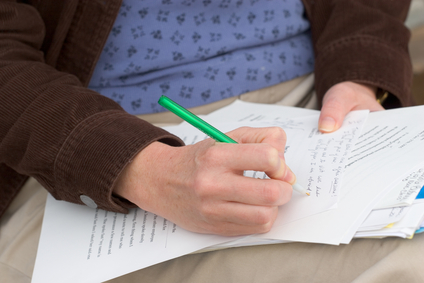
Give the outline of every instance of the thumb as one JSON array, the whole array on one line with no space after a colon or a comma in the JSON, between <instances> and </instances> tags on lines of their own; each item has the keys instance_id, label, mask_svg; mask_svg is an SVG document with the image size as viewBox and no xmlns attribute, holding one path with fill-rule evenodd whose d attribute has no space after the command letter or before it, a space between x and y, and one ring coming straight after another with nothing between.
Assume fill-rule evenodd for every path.
<instances>
[{"instance_id":1,"label":"thumb","mask_svg":"<svg viewBox=\"0 0 424 283\"><path fill-rule=\"evenodd\" d=\"M319 131L325 133L329 133L335 131L340 128L347 113L351 110L351 106L355 101L349 101L349 96L344 97L337 95L333 92L328 92L324 100L319 119L318 124Z\"/></svg>"},{"instance_id":2,"label":"thumb","mask_svg":"<svg viewBox=\"0 0 424 283\"><path fill-rule=\"evenodd\" d=\"M318 124L319 130L324 133L327 133L335 131L340 128L346 115L353 110L367 109L374 111L384 110L384 108L377 102L375 94L377 88L373 86L351 82L342 82L331 87L324 96L323 100L323 104Z\"/></svg>"}]
</instances>

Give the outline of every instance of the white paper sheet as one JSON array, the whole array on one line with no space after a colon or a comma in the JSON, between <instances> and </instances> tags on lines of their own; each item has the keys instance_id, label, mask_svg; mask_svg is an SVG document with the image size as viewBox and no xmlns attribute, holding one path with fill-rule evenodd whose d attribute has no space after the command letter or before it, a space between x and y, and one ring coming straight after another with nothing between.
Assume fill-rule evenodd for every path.
<instances>
[{"instance_id":1,"label":"white paper sheet","mask_svg":"<svg viewBox=\"0 0 424 283\"><path fill-rule=\"evenodd\" d=\"M308 116L321 113L317 110L316 110L276 105L252 103L237 100L229 105L211 113L206 116L206 120L212 122L243 122L241 121L250 122L269 120L282 120Z\"/></svg>"},{"instance_id":2,"label":"white paper sheet","mask_svg":"<svg viewBox=\"0 0 424 283\"><path fill-rule=\"evenodd\" d=\"M49 195L47 201L38 251L32 281L34 283L57 282L69 283L102 282L145 267L174 258L214 245L235 239L235 238L198 234L187 231L160 217L140 209L132 209L129 214L114 213L56 200Z\"/></svg>"},{"instance_id":3,"label":"white paper sheet","mask_svg":"<svg viewBox=\"0 0 424 283\"><path fill-rule=\"evenodd\" d=\"M409 213L399 221L395 223L390 227L372 231L363 231L355 233L354 237L357 238L371 237L374 238L381 238L393 236L405 238L409 238L413 236L416 230L420 227L420 223L422 222L424 214L424 203L414 203L411 207Z\"/></svg>"},{"instance_id":4,"label":"white paper sheet","mask_svg":"<svg viewBox=\"0 0 424 283\"><path fill-rule=\"evenodd\" d=\"M370 113L364 132L365 134L360 138L359 145L368 145L356 151L356 155L351 157L344 177L342 194L336 210L332 210L274 228L268 233L257 237L293 241L300 241L332 244L349 243L358 228L378 202L385 195L386 190L424 164L424 124L416 121L424 121L424 106L411 107Z\"/></svg>"},{"instance_id":5,"label":"white paper sheet","mask_svg":"<svg viewBox=\"0 0 424 283\"><path fill-rule=\"evenodd\" d=\"M414 171L404 178L391 190L387 194L377 205L374 209L378 209L394 207L405 205L412 205L416 197L420 191L424 184L424 167L422 167Z\"/></svg>"},{"instance_id":6,"label":"white paper sheet","mask_svg":"<svg viewBox=\"0 0 424 283\"><path fill-rule=\"evenodd\" d=\"M371 211L371 212L361 225L356 231L362 231L380 229L386 226L397 222L401 220L410 210L411 206L401 206L397 207L393 207L381 209L375 209Z\"/></svg>"}]
</instances>

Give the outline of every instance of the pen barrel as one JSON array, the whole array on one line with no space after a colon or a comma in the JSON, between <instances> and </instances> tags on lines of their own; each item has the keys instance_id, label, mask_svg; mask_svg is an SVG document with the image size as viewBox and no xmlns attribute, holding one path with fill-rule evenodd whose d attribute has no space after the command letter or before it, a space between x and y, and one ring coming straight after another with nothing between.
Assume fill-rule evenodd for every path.
<instances>
[{"instance_id":1,"label":"pen barrel","mask_svg":"<svg viewBox=\"0 0 424 283\"><path fill-rule=\"evenodd\" d=\"M184 120L200 130L207 135L219 142L228 143L238 143L226 135L189 111L172 100L165 96L161 96L158 102L160 105L172 112Z\"/></svg>"}]
</instances>

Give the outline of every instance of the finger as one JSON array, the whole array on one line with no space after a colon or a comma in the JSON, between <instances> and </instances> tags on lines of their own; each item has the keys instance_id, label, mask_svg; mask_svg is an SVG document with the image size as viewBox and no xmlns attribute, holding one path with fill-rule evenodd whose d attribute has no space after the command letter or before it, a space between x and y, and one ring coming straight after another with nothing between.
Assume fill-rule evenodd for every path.
<instances>
[{"instance_id":1,"label":"finger","mask_svg":"<svg viewBox=\"0 0 424 283\"><path fill-rule=\"evenodd\" d=\"M280 152L284 151L287 138L285 131L279 127L266 127L260 128L242 127L228 133L228 135L233 137L240 143L266 143L277 149Z\"/></svg>"},{"instance_id":2,"label":"finger","mask_svg":"<svg viewBox=\"0 0 424 283\"><path fill-rule=\"evenodd\" d=\"M239 236L266 233L270 231L272 227L274 221L264 225L258 225L254 226L250 225L241 225L229 222L225 222L218 224L212 225L208 225L204 227L195 228L189 227L183 227L185 229L199 233L211 234L215 234L223 236L228 236L230 237L235 236Z\"/></svg>"},{"instance_id":3,"label":"finger","mask_svg":"<svg viewBox=\"0 0 424 283\"><path fill-rule=\"evenodd\" d=\"M199 228L205 232L229 236L242 235L268 232L271 228L278 214L278 207L274 206L267 207L261 206L251 206L238 203L224 202L207 209L202 210L202 215L204 219L204 222L200 223Z\"/></svg>"},{"instance_id":4,"label":"finger","mask_svg":"<svg viewBox=\"0 0 424 283\"><path fill-rule=\"evenodd\" d=\"M253 170L260 171L261 170L267 173L269 177L277 179L284 180L292 184L295 182L296 178L290 169L285 165L285 161L284 154L287 138L285 131L279 127L273 127L255 128L243 127L229 133L238 136L240 143L265 143L270 145L278 151L280 159L283 161L278 167L274 167L269 169L250 169Z\"/></svg>"},{"instance_id":5,"label":"finger","mask_svg":"<svg viewBox=\"0 0 424 283\"><path fill-rule=\"evenodd\" d=\"M214 190L215 196L213 197L226 201L248 204L248 205L267 206L279 206L288 202L292 195L292 186L286 182L270 179L259 179L236 175L229 175L232 177L222 178L218 184L215 184Z\"/></svg>"},{"instance_id":6,"label":"finger","mask_svg":"<svg viewBox=\"0 0 424 283\"><path fill-rule=\"evenodd\" d=\"M219 162L223 168L228 168L230 171L239 173L246 170L249 170L265 172L270 178L281 180L293 184L297 178L285 163L282 155L284 154L268 144L263 143L257 144L220 144L216 144L215 147L211 147L208 157L212 159L217 158L217 160L213 160L213 162L217 163Z\"/></svg>"}]
</instances>

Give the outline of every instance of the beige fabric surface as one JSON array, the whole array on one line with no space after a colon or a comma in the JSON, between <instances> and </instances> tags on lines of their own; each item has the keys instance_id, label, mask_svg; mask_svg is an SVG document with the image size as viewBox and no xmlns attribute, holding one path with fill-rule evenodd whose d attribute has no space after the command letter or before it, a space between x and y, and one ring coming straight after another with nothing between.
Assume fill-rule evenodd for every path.
<instances>
[{"instance_id":1,"label":"beige fabric surface","mask_svg":"<svg viewBox=\"0 0 424 283\"><path fill-rule=\"evenodd\" d=\"M380 240L366 239L353 240L349 245L335 246L301 243L292 243L234 248L188 255L143 269L109 281L110 283L159 282L261 282L353 282L357 283L424 282L424 235L416 235L412 240L389 238ZM0 283L26 283L31 281L43 216L47 193L35 179L31 177L0 221ZM260 98L269 97L271 103L302 106L310 108L316 107L316 100L312 91L313 75L302 78L295 83L284 84L249 94L242 99L255 102L255 96ZM162 120L155 115L155 123L169 124L176 121ZM216 110L215 106L205 106L203 114Z\"/></svg>"},{"instance_id":2,"label":"beige fabric surface","mask_svg":"<svg viewBox=\"0 0 424 283\"><path fill-rule=\"evenodd\" d=\"M174 282L189 283L200 282L204 283L215 282L254 282L265 283L272 282L309 283L313 282L338 283L348 282L363 283L396 283L403 282L413 283L424 282L424 270L422 266L424 258L424 235L418 235L412 240L393 238L380 240L362 239L354 240L350 245L332 246L316 244L296 243L281 244L235 248L199 254L187 255L181 258L153 266L110 281L112 283L153 282L157 283Z\"/></svg>"},{"instance_id":3,"label":"beige fabric surface","mask_svg":"<svg viewBox=\"0 0 424 283\"><path fill-rule=\"evenodd\" d=\"M0 282L5 283L19 283L30 282L35 260L44 212L45 203L46 203L47 192L35 179L30 178L0 220Z\"/></svg>"}]
</instances>

